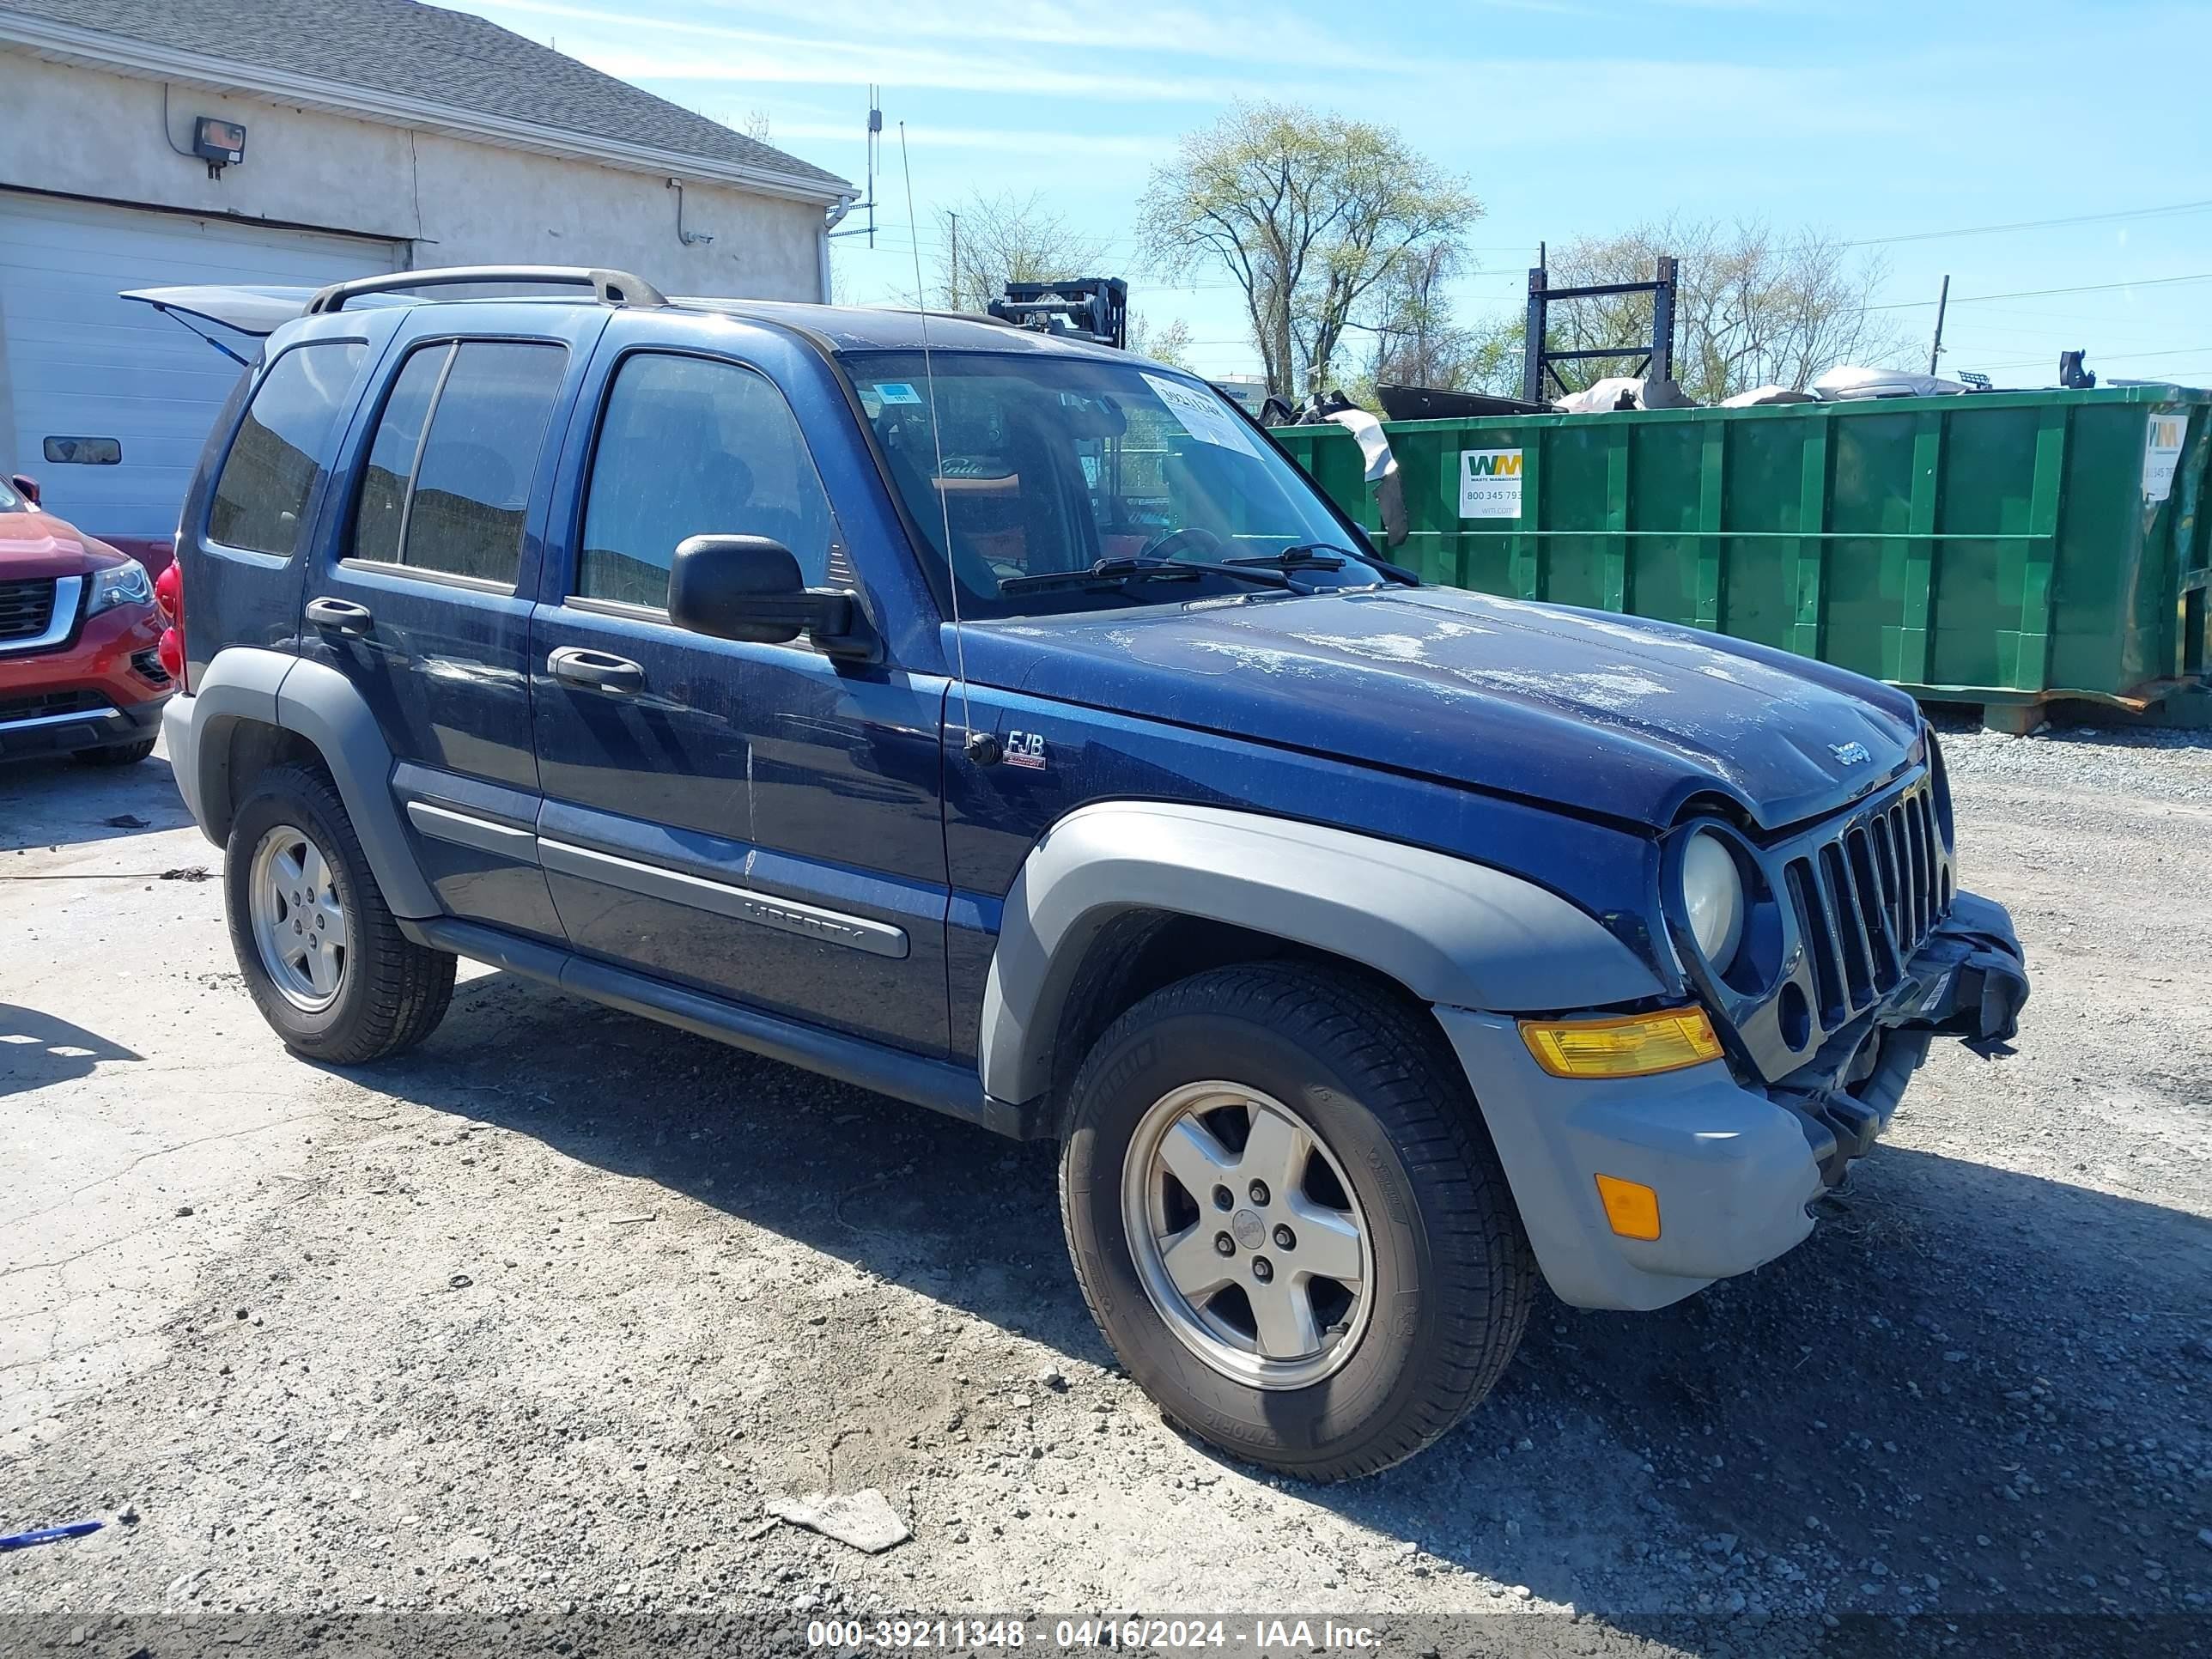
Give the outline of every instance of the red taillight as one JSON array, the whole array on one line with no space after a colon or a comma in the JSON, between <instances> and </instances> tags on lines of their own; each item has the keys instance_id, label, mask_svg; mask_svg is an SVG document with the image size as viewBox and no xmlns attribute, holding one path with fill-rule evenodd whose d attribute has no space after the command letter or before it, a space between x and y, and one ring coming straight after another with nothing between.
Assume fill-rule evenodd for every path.
<instances>
[{"instance_id":1,"label":"red taillight","mask_svg":"<svg viewBox=\"0 0 2212 1659\"><path fill-rule=\"evenodd\" d=\"M167 623L157 643L157 659L181 690L190 690L185 678L184 603L181 564L173 561L153 584L156 601Z\"/></svg>"}]
</instances>

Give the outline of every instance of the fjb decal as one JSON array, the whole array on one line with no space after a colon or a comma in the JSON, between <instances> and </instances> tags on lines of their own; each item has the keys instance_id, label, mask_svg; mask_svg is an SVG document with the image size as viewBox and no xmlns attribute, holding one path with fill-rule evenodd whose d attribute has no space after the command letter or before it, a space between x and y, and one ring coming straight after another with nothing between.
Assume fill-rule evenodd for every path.
<instances>
[{"instance_id":1,"label":"fjb decal","mask_svg":"<svg viewBox=\"0 0 2212 1659\"><path fill-rule=\"evenodd\" d=\"M1015 730L1007 733L1004 760L1006 764L1028 769L1046 770L1048 763L1046 742L1042 734Z\"/></svg>"}]
</instances>

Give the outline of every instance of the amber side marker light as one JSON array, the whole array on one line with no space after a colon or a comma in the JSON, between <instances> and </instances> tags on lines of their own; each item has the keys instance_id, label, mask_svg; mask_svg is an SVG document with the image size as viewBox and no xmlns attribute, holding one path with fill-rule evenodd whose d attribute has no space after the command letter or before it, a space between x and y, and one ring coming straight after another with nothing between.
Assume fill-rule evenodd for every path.
<instances>
[{"instance_id":1,"label":"amber side marker light","mask_svg":"<svg viewBox=\"0 0 2212 1659\"><path fill-rule=\"evenodd\" d=\"M1654 1189L1643 1184L1599 1173L1595 1177L1612 1231L1619 1236L1636 1240L1656 1241L1660 1237L1661 1229L1657 1196Z\"/></svg>"},{"instance_id":2,"label":"amber side marker light","mask_svg":"<svg viewBox=\"0 0 2212 1659\"><path fill-rule=\"evenodd\" d=\"M1633 1078L1674 1070L1721 1058L1723 1049L1703 1009L1693 1007L1627 1017L1590 1020L1520 1022L1522 1039L1540 1066L1552 1075L1571 1079Z\"/></svg>"}]
</instances>

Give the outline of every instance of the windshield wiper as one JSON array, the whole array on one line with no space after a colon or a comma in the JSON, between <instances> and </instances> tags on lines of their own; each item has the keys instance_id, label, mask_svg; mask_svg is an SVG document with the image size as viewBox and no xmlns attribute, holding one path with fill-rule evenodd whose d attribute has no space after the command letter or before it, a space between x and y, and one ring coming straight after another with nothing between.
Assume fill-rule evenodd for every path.
<instances>
[{"instance_id":1,"label":"windshield wiper","mask_svg":"<svg viewBox=\"0 0 2212 1659\"><path fill-rule=\"evenodd\" d=\"M1349 550L1327 544L1316 543L1288 546L1276 554L1267 556L1244 556L1224 562L1240 567L1290 570L1341 570L1347 558L1358 558Z\"/></svg>"},{"instance_id":2,"label":"windshield wiper","mask_svg":"<svg viewBox=\"0 0 2212 1659\"><path fill-rule=\"evenodd\" d=\"M1374 569L1387 578L1411 585L1419 585L1417 574L1380 558L1370 552L1358 552L1339 544L1316 542L1289 545L1274 556L1247 556L1229 562L1241 565L1285 570L1341 568L1347 558Z\"/></svg>"},{"instance_id":3,"label":"windshield wiper","mask_svg":"<svg viewBox=\"0 0 2212 1659\"><path fill-rule=\"evenodd\" d=\"M1055 588L1119 586L1129 582L1166 578L1192 580L1206 574L1224 576L1253 585L1303 592L1282 569L1252 568L1243 561L1206 562L1121 557L1101 559L1085 569L1030 574L1000 580L1000 592L1043 592Z\"/></svg>"}]
</instances>

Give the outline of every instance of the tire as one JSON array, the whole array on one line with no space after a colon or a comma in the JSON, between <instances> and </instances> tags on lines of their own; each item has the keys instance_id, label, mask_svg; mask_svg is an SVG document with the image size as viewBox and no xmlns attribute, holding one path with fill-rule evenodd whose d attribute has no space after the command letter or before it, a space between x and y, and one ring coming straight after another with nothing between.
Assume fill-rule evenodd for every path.
<instances>
[{"instance_id":1,"label":"tire","mask_svg":"<svg viewBox=\"0 0 2212 1659\"><path fill-rule=\"evenodd\" d=\"M73 757L81 763L99 767L125 767L143 762L151 755L155 746L155 739L149 738L127 744L107 746L76 751Z\"/></svg>"},{"instance_id":2,"label":"tire","mask_svg":"<svg viewBox=\"0 0 2212 1659\"><path fill-rule=\"evenodd\" d=\"M362 1064L403 1051L425 1039L440 1024L450 1002L457 961L453 955L418 945L401 933L375 883L343 802L325 774L309 767L286 764L264 773L234 817L224 853L226 908L234 952L248 988L265 1019L295 1054L338 1066ZM289 941L264 954L254 895L258 883L305 868L288 878L295 890L275 895L274 939ZM296 969L271 959L305 940L316 924L323 924L312 964ZM295 857L295 848L312 848L318 862ZM330 939L343 936L342 956L330 956Z\"/></svg>"},{"instance_id":3,"label":"tire","mask_svg":"<svg viewBox=\"0 0 2212 1659\"><path fill-rule=\"evenodd\" d=\"M1120 1361L1176 1425L1234 1455L1287 1474L1326 1482L1384 1470L1433 1443L1492 1387L1519 1344L1537 1282L1534 1258L1474 1099L1443 1036L1401 999L1350 973L1299 964L1254 964L1210 970L1156 992L1120 1017L1085 1059L1073 1084L1060 1173L1062 1213L1074 1267L1091 1310ZM1158 1127L1195 1121L1217 1135L1203 1156L1231 1150L1239 1121L1249 1134L1266 1115L1267 1148L1300 1145L1285 1121L1310 1134L1297 1193L1243 1191L1198 1193L1158 1175L1170 1152L1187 1164L1194 1140ZM1233 1279L1202 1304L1160 1283L1169 1261ZM1173 1255L1144 1237L1181 1228L1194 1207L1200 1235L1218 1260ZM1358 1292L1311 1269L1351 1260L1341 1222L1348 1215L1362 1243ZM1264 1304L1283 1355L1317 1339L1322 1350L1311 1359L1275 1359L1259 1336ZM1218 1080L1244 1103L1208 1107ZM1249 1137L1236 1156L1268 1163Z\"/></svg>"}]
</instances>

